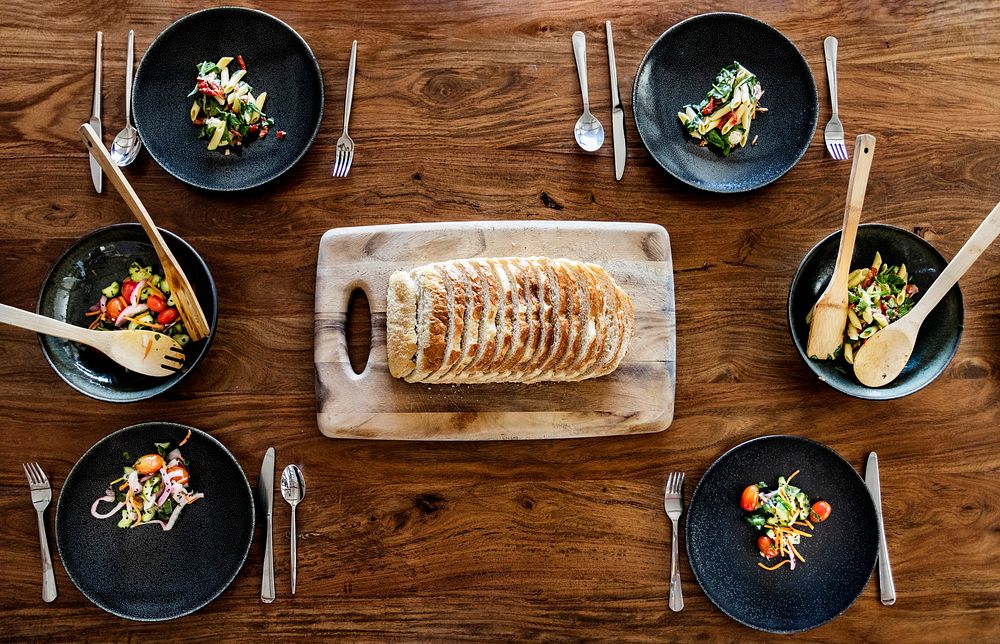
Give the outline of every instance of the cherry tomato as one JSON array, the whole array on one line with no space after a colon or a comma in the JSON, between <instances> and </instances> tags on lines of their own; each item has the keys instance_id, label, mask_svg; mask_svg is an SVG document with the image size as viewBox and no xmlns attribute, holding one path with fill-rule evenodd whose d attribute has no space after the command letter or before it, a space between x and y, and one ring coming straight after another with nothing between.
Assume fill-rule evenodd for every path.
<instances>
[{"instance_id":1,"label":"cherry tomato","mask_svg":"<svg viewBox=\"0 0 1000 644\"><path fill-rule=\"evenodd\" d=\"M743 510L750 512L754 511L757 507L759 499L759 488L755 485L749 485L743 491L740 504Z\"/></svg>"},{"instance_id":2,"label":"cherry tomato","mask_svg":"<svg viewBox=\"0 0 1000 644\"><path fill-rule=\"evenodd\" d=\"M106 307L107 314L112 321L116 320L120 314L128 305L126 299L122 295L107 302Z\"/></svg>"},{"instance_id":3,"label":"cherry tomato","mask_svg":"<svg viewBox=\"0 0 1000 644\"><path fill-rule=\"evenodd\" d=\"M127 301L131 302L131 296L138 284L130 279L125 279L122 284L121 294Z\"/></svg>"},{"instance_id":4,"label":"cherry tomato","mask_svg":"<svg viewBox=\"0 0 1000 644\"><path fill-rule=\"evenodd\" d=\"M157 319L157 323L164 325L174 322L178 317L178 311L174 308L167 308L158 313Z\"/></svg>"},{"instance_id":5,"label":"cherry tomato","mask_svg":"<svg viewBox=\"0 0 1000 644\"><path fill-rule=\"evenodd\" d=\"M168 477L175 472L180 472L181 475L173 479L173 480L181 485L186 485L189 480L189 473L183 465L177 465L167 468L167 473Z\"/></svg>"},{"instance_id":6,"label":"cherry tomato","mask_svg":"<svg viewBox=\"0 0 1000 644\"><path fill-rule=\"evenodd\" d=\"M758 548L761 554L768 559L771 559L779 554L777 549L774 544L774 541L769 537L765 535L761 535L757 541Z\"/></svg>"},{"instance_id":7,"label":"cherry tomato","mask_svg":"<svg viewBox=\"0 0 1000 644\"><path fill-rule=\"evenodd\" d=\"M824 501L817 501L812 505L810 513L810 519L814 522L823 522L829 517L832 511L830 504Z\"/></svg>"},{"instance_id":8,"label":"cherry tomato","mask_svg":"<svg viewBox=\"0 0 1000 644\"><path fill-rule=\"evenodd\" d=\"M163 310L167 308L165 300L157 294L151 294L147 299L146 303L150 310L156 313L162 312Z\"/></svg>"},{"instance_id":9,"label":"cherry tomato","mask_svg":"<svg viewBox=\"0 0 1000 644\"><path fill-rule=\"evenodd\" d=\"M147 454L138 459L134 466L135 470L140 474L145 475L152 474L159 471L164 465L162 457L157 454Z\"/></svg>"}]
</instances>

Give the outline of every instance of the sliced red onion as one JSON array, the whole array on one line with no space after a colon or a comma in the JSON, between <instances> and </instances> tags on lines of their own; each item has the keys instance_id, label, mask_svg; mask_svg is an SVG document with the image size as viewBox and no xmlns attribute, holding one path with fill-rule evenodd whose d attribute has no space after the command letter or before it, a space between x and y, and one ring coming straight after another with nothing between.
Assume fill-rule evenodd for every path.
<instances>
[{"instance_id":1,"label":"sliced red onion","mask_svg":"<svg viewBox=\"0 0 1000 644\"><path fill-rule=\"evenodd\" d=\"M144 303L131 305L123 309L115 321L115 326L119 327L123 326L127 322L126 318L134 318L135 316L148 310L148 306Z\"/></svg>"},{"instance_id":2,"label":"sliced red onion","mask_svg":"<svg viewBox=\"0 0 1000 644\"><path fill-rule=\"evenodd\" d=\"M157 507L161 507L170 493L170 488L169 484L165 484L164 488L159 497L155 500L155 504Z\"/></svg>"},{"instance_id":3,"label":"sliced red onion","mask_svg":"<svg viewBox=\"0 0 1000 644\"><path fill-rule=\"evenodd\" d=\"M140 483L144 483L157 474L150 474L142 477L139 481Z\"/></svg>"},{"instance_id":4,"label":"sliced red onion","mask_svg":"<svg viewBox=\"0 0 1000 644\"><path fill-rule=\"evenodd\" d=\"M106 513L99 513L97 509L99 504L102 502L114 502L115 500L114 496L107 495L99 498L93 503L91 510L91 514L98 519L106 519L117 513L124 505L124 503L118 502L113 509Z\"/></svg>"},{"instance_id":5,"label":"sliced red onion","mask_svg":"<svg viewBox=\"0 0 1000 644\"><path fill-rule=\"evenodd\" d=\"M146 284L147 280L143 279L138 282L136 287L131 294L130 299L130 305L135 305L139 303L139 298L142 290Z\"/></svg>"},{"instance_id":6,"label":"sliced red onion","mask_svg":"<svg viewBox=\"0 0 1000 644\"><path fill-rule=\"evenodd\" d=\"M141 491L141 486L139 482L139 478L137 472L133 470L130 474L128 478L129 487L133 494L139 494Z\"/></svg>"},{"instance_id":7,"label":"sliced red onion","mask_svg":"<svg viewBox=\"0 0 1000 644\"><path fill-rule=\"evenodd\" d=\"M107 314L107 310L106 306L108 298L106 296L102 295L99 301L99 309L103 314Z\"/></svg>"}]
</instances>

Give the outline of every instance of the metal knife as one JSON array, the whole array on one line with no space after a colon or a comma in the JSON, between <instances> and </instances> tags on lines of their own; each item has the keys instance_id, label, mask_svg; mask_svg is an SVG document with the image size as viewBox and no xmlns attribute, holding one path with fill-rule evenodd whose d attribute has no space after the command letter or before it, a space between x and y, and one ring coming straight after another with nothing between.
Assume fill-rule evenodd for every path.
<instances>
[{"instance_id":1,"label":"metal knife","mask_svg":"<svg viewBox=\"0 0 1000 644\"><path fill-rule=\"evenodd\" d=\"M269 447L266 451L263 461L259 481L259 491L260 501L263 508L266 522L265 529L266 540L261 591L261 600L265 603L272 603L275 597L272 532L272 521L274 482L275 452L274 447Z\"/></svg>"},{"instance_id":2,"label":"metal knife","mask_svg":"<svg viewBox=\"0 0 1000 644\"><path fill-rule=\"evenodd\" d=\"M103 35L102 31L96 31L96 55L92 112L89 123L97 134L99 139L102 135L102 129L100 117L101 111L101 88ZM98 194L102 193L102 169L93 155L88 155L93 183Z\"/></svg>"},{"instance_id":3,"label":"metal knife","mask_svg":"<svg viewBox=\"0 0 1000 644\"><path fill-rule=\"evenodd\" d=\"M624 128L624 114L620 99L618 85L611 21L606 21L606 30L609 62L612 112L612 130L616 180L621 181L624 171L626 156L626 146Z\"/></svg>"},{"instance_id":4,"label":"metal knife","mask_svg":"<svg viewBox=\"0 0 1000 644\"><path fill-rule=\"evenodd\" d=\"M879 550L878 561L881 602L885 605L893 605L896 600L896 596L889 557L882 513L878 460L876 452L871 452L868 458L865 477L865 482L875 506L879 531Z\"/></svg>"}]
</instances>

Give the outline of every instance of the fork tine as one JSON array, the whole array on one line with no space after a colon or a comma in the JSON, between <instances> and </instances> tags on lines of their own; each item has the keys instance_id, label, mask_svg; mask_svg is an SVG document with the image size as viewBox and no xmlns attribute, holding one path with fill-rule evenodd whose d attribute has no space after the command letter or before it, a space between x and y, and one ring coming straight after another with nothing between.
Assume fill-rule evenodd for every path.
<instances>
[{"instance_id":1,"label":"fork tine","mask_svg":"<svg viewBox=\"0 0 1000 644\"><path fill-rule=\"evenodd\" d=\"M37 462L33 463L39 476L40 483L44 485L48 485L48 480L47 476Z\"/></svg>"},{"instance_id":2,"label":"fork tine","mask_svg":"<svg viewBox=\"0 0 1000 644\"><path fill-rule=\"evenodd\" d=\"M353 147L349 152L347 161L347 165L344 171L344 176L346 177L350 170L353 160L353 156L354 152Z\"/></svg>"},{"instance_id":3,"label":"fork tine","mask_svg":"<svg viewBox=\"0 0 1000 644\"><path fill-rule=\"evenodd\" d=\"M682 471L680 474L680 479L678 485L678 494L682 493L683 489L684 481L685 477L685 473Z\"/></svg>"},{"instance_id":4,"label":"fork tine","mask_svg":"<svg viewBox=\"0 0 1000 644\"><path fill-rule=\"evenodd\" d=\"M33 484L32 473L28 466L28 464L22 464L23 467L30 485Z\"/></svg>"},{"instance_id":5,"label":"fork tine","mask_svg":"<svg viewBox=\"0 0 1000 644\"><path fill-rule=\"evenodd\" d=\"M336 178L341 176L341 168L343 161L343 151L339 145L337 151L336 158L334 166L333 174Z\"/></svg>"}]
</instances>

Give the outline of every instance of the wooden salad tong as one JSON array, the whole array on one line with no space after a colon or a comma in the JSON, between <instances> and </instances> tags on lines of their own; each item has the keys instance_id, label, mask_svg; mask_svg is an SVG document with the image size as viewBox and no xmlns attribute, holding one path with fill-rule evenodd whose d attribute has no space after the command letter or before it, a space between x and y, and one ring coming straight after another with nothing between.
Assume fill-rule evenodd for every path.
<instances>
[{"instance_id":1,"label":"wooden salad tong","mask_svg":"<svg viewBox=\"0 0 1000 644\"><path fill-rule=\"evenodd\" d=\"M207 318L196 297L193 288L173 254L164 241L152 219L119 167L115 164L96 131L86 123L80 126L80 133L91 154L97 161L147 234L162 266L164 275L170 287L173 298L188 335L193 340L200 340L208 336L211 330Z\"/></svg>"}]
</instances>

